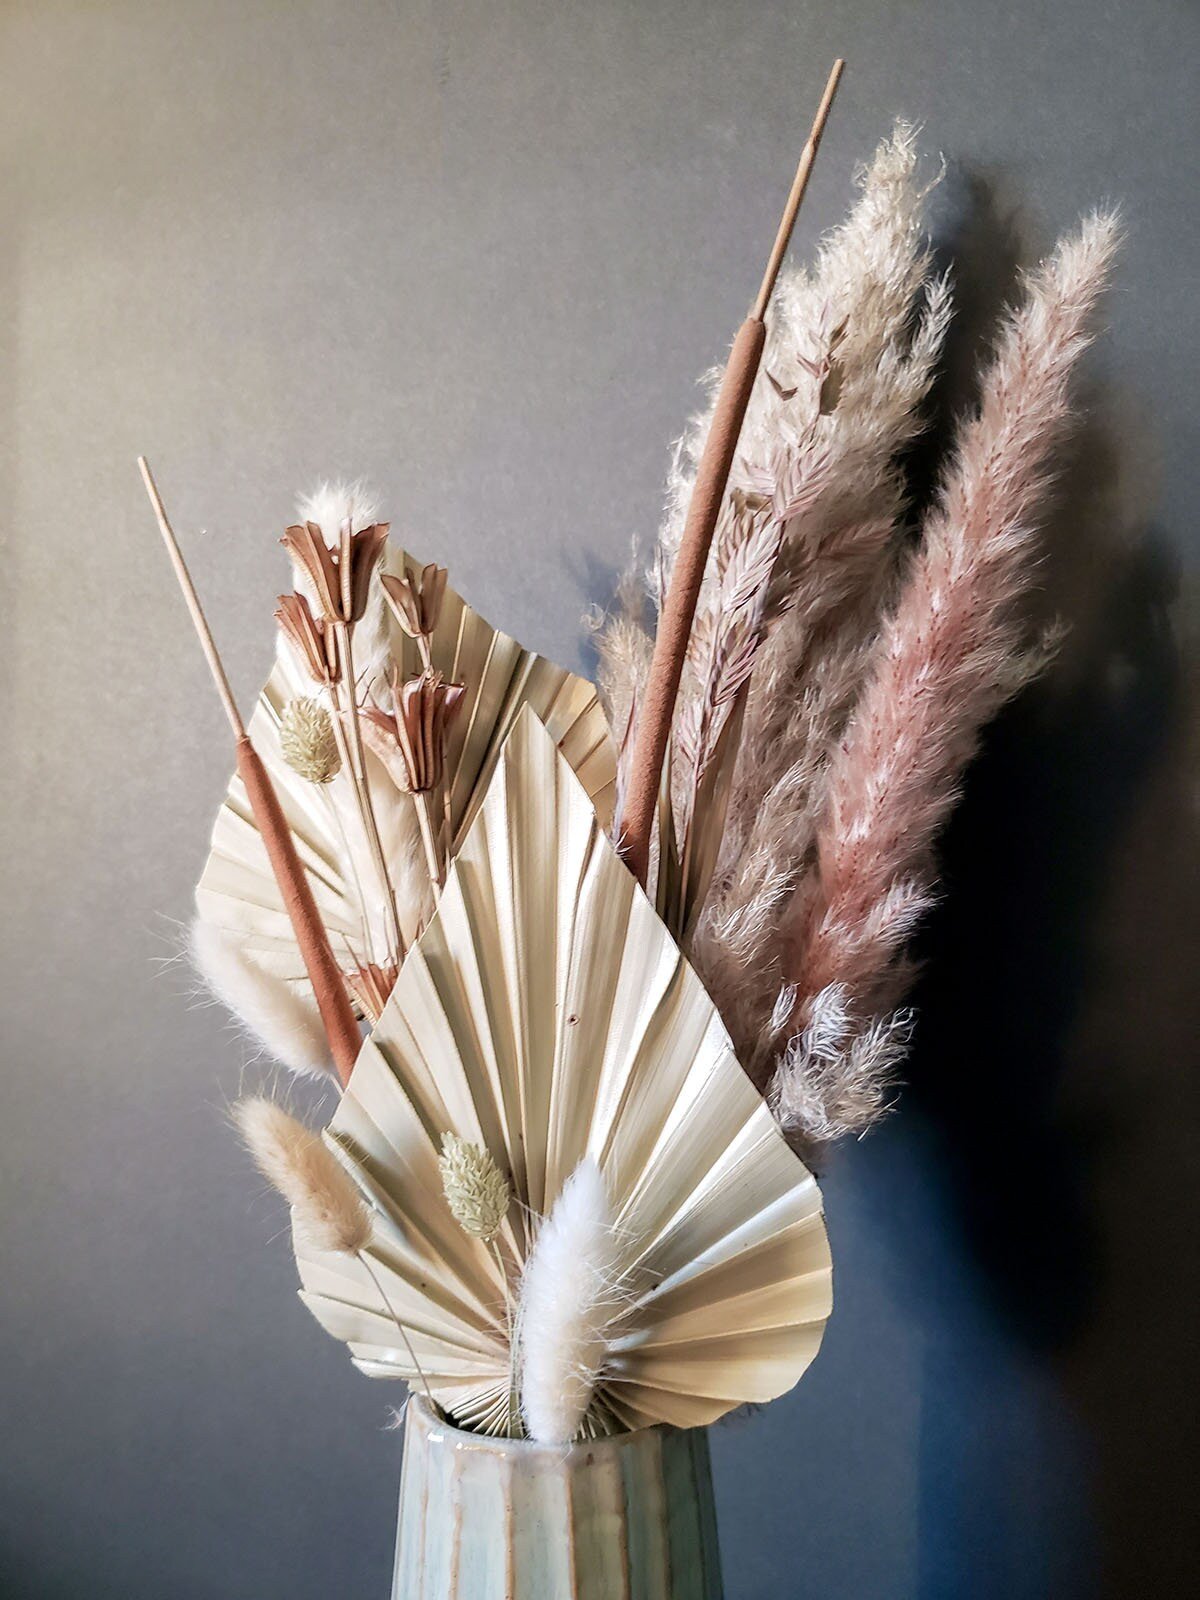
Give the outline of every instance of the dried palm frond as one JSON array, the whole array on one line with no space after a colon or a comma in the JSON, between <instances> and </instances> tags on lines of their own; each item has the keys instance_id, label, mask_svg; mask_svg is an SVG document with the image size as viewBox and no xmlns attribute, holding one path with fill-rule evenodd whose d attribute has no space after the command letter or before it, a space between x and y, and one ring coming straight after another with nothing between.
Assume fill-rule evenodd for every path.
<instances>
[{"instance_id":1,"label":"dried palm frond","mask_svg":"<svg viewBox=\"0 0 1200 1600\"><path fill-rule=\"evenodd\" d=\"M600 1170L613 1224L610 1283L623 1286L619 1322L601 1316L586 1282L573 1284L542 1372L571 1367L590 1327L589 1357L576 1365L596 1376L580 1429L600 1433L660 1421L697 1426L748 1400L768 1398L793 1384L815 1354L829 1306L829 1260L816 1186L736 1060L714 1007L609 841L584 790L542 724L526 709L517 720L479 811L461 846L436 912L402 967L383 1016L363 1050L328 1132L371 1196L378 1215L369 1257L372 1273L296 1240L306 1303L370 1375L395 1377L413 1371L391 1318L398 1315L437 1400L461 1427L509 1433L515 1426L507 1267L525 1268L580 1163L591 1156ZM443 1129L491 1156L514 1195L490 1244L462 1230L443 1194L441 1134ZM569 1230L579 1247L586 1227Z\"/></svg>"}]
</instances>

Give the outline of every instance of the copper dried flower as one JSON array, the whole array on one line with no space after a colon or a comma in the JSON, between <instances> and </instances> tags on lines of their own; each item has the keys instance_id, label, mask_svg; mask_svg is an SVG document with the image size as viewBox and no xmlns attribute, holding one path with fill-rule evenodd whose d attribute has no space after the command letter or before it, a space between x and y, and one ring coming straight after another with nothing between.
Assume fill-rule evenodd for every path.
<instances>
[{"instance_id":1,"label":"copper dried flower","mask_svg":"<svg viewBox=\"0 0 1200 1600\"><path fill-rule=\"evenodd\" d=\"M374 962L365 964L344 974L347 987L356 1005L373 1026L378 1023L385 1005L398 976L398 968L394 965L382 966Z\"/></svg>"},{"instance_id":2,"label":"copper dried flower","mask_svg":"<svg viewBox=\"0 0 1200 1600\"><path fill-rule=\"evenodd\" d=\"M404 576L383 575L381 581L391 609L399 625L410 638L429 637L435 631L440 615L448 577L447 569L431 563L422 568L418 574L414 569L407 570Z\"/></svg>"},{"instance_id":3,"label":"copper dried flower","mask_svg":"<svg viewBox=\"0 0 1200 1600\"><path fill-rule=\"evenodd\" d=\"M399 686L392 685L393 714L389 715L372 707L363 712L364 720L390 737L403 757L403 787L416 793L432 790L441 780L444 768L446 734L466 692L464 685L447 683L439 672L427 672Z\"/></svg>"},{"instance_id":4,"label":"copper dried flower","mask_svg":"<svg viewBox=\"0 0 1200 1600\"><path fill-rule=\"evenodd\" d=\"M280 541L312 581L324 619L332 622L354 623L364 615L368 601L371 578L386 542L389 524L380 522L353 534L348 523L343 525L336 550L329 547L319 526L310 521L289 527Z\"/></svg>"},{"instance_id":5,"label":"copper dried flower","mask_svg":"<svg viewBox=\"0 0 1200 1600\"><path fill-rule=\"evenodd\" d=\"M327 685L339 681L340 674L337 644L332 630L322 618L314 618L306 598L302 594L279 595L275 617L281 629L314 681Z\"/></svg>"}]
</instances>

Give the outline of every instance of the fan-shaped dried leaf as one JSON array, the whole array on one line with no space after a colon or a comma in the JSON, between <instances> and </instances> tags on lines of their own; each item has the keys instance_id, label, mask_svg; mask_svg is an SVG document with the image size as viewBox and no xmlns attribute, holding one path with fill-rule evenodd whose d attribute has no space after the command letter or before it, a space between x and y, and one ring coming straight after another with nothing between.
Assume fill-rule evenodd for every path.
<instances>
[{"instance_id":1,"label":"fan-shaped dried leaf","mask_svg":"<svg viewBox=\"0 0 1200 1600\"><path fill-rule=\"evenodd\" d=\"M437 626L429 641L433 671L466 688L447 738L446 770L455 841L469 825L505 738L522 706L529 704L545 724L603 816L611 815L616 758L593 686L498 632L450 588L440 593ZM364 920L345 840L335 818L336 807L353 816L353 803L338 793L349 777L339 774L322 792L294 773L281 751L281 719L288 701L313 694L312 677L287 645L281 652L250 722L250 733L275 785L337 956L348 968L359 965ZM199 916L241 942L263 966L290 980L304 981L304 967L241 782L234 777L215 823L211 851L196 891ZM411 797L395 794L394 785L375 755L368 758L385 852L396 879L410 877L414 822ZM400 681L420 677L424 666L418 644L393 623L389 637ZM403 898L399 908L406 941L416 934L425 893ZM385 554L385 569L401 574L417 565L399 549ZM366 864L360 875L369 892L374 881ZM378 907L369 907L367 920L378 918Z\"/></svg>"},{"instance_id":2,"label":"fan-shaped dried leaf","mask_svg":"<svg viewBox=\"0 0 1200 1600\"><path fill-rule=\"evenodd\" d=\"M516 721L485 800L463 842L435 915L407 958L329 1131L377 1208L370 1265L405 1326L435 1398L464 1425L503 1432L511 1410L504 1288L492 1249L462 1233L443 1197L437 1162L445 1129L489 1151L511 1179L515 1197L496 1241L516 1269L530 1253L530 1213L546 1215L583 1158L596 1159L611 1203L620 1259L616 1265L627 1300L584 1428L599 1432L659 1422L701 1426L743 1402L768 1400L795 1384L817 1350L830 1303L830 1263L818 1189L738 1064L713 1004L607 838L584 789L537 718L525 710ZM412 1364L379 1291L364 1267L296 1242L306 1301L329 1331L348 1342L357 1364L373 1375L412 1377Z\"/></svg>"}]
</instances>

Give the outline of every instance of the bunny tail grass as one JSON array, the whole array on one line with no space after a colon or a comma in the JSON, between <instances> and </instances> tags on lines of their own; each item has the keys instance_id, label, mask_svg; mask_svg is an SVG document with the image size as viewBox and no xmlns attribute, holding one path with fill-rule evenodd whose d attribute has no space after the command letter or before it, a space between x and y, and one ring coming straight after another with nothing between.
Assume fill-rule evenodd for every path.
<instances>
[{"instance_id":1,"label":"bunny tail grass","mask_svg":"<svg viewBox=\"0 0 1200 1600\"><path fill-rule=\"evenodd\" d=\"M517 1340L520 1402L529 1436L539 1443L567 1444L579 1434L608 1349L606 1334L617 1306L615 1240L611 1208L601 1171L592 1157L586 1157L570 1176L539 1232L522 1278L517 1318Z\"/></svg>"},{"instance_id":2,"label":"bunny tail grass","mask_svg":"<svg viewBox=\"0 0 1200 1600\"><path fill-rule=\"evenodd\" d=\"M270 1056L298 1075L322 1077L334 1073L328 1045L320 1015L310 994L279 977L262 966L222 929L199 918L193 921L188 938L188 952L194 970L212 995L226 1007Z\"/></svg>"},{"instance_id":3,"label":"bunny tail grass","mask_svg":"<svg viewBox=\"0 0 1200 1600\"><path fill-rule=\"evenodd\" d=\"M355 1256L369 1243L372 1219L359 1191L318 1133L298 1121L276 1103L264 1097L246 1097L235 1104L232 1114L245 1144L264 1177L291 1205L297 1230L316 1248Z\"/></svg>"}]
</instances>

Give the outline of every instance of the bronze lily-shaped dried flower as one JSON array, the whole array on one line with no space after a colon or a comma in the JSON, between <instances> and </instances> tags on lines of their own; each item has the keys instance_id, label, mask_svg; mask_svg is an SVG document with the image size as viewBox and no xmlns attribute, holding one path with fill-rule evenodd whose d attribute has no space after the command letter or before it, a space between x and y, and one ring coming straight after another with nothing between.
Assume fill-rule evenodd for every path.
<instances>
[{"instance_id":1,"label":"bronze lily-shaped dried flower","mask_svg":"<svg viewBox=\"0 0 1200 1600\"><path fill-rule=\"evenodd\" d=\"M278 606L274 614L280 628L314 681L327 685L338 682L340 677L339 652L333 631L323 618L314 618L305 595L293 594L278 596Z\"/></svg>"},{"instance_id":2,"label":"bronze lily-shaped dried flower","mask_svg":"<svg viewBox=\"0 0 1200 1600\"><path fill-rule=\"evenodd\" d=\"M418 574L414 569L408 569L403 577L385 573L381 580L390 607L403 631L412 639L428 638L435 631L439 619L448 577L447 569L432 563L423 567Z\"/></svg>"},{"instance_id":3,"label":"bronze lily-shaped dried flower","mask_svg":"<svg viewBox=\"0 0 1200 1600\"><path fill-rule=\"evenodd\" d=\"M378 523L353 534L348 523L343 524L336 550L329 547L319 526L310 521L289 527L280 541L312 581L323 617L330 622L351 624L361 619L367 607L371 579L387 538L389 523Z\"/></svg>"},{"instance_id":4,"label":"bronze lily-shaped dried flower","mask_svg":"<svg viewBox=\"0 0 1200 1600\"><path fill-rule=\"evenodd\" d=\"M429 671L400 685L394 680L392 686L393 715L371 707L362 712L364 729L369 744L383 758L399 787L417 794L433 790L443 778L446 734L466 692L464 685L447 683L440 672Z\"/></svg>"}]
</instances>

